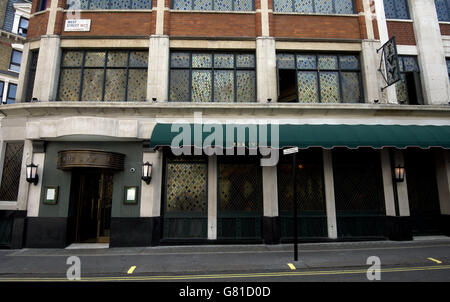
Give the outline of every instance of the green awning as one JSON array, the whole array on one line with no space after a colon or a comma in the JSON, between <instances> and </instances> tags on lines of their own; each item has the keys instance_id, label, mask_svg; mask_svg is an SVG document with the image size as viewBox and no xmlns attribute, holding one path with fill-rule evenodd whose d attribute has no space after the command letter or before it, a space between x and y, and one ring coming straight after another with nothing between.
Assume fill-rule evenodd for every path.
<instances>
[{"instance_id":1,"label":"green awning","mask_svg":"<svg viewBox=\"0 0 450 302\"><path fill-rule=\"evenodd\" d=\"M175 147L188 146L194 146L198 147L211 146L227 148L238 146L252 147L271 146L275 148L297 147L304 149L311 147L319 147L327 149L338 147L356 148L363 147L369 147L379 149L385 147L405 148L410 147L429 148L433 147L450 148L450 126L388 125L330 125L326 124L320 125L304 125L284 124L276 126L272 125L254 125L246 124L220 125L216 124L207 126L207 124L174 124L158 123L155 127L150 142L150 147L155 148L165 146L172 146L173 141ZM278 133L278 145L274 136Z\"/></svg>"}]
</instances>

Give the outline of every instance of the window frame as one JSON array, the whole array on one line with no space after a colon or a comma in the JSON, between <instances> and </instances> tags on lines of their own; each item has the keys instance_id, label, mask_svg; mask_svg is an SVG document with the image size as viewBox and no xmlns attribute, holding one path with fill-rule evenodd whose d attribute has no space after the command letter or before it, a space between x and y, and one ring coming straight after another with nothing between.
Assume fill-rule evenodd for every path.
<instances>
[{"instance_id":1,"label":"window frame","mask_svg":"<svg viewBox=\"0 0 450 302\"><path fill-rule=\"evenodd\" d=\"M1 80L0 81L0 102L3 103L3 99L5 88L5 81Z\"/></svg>"},{"instance_id":2,"label":"window frame","mask_svg":"<svg viewBox=\"0 0 450 302\"><path fill-rule=\"evenodd\" d=\"M211 70L211 97L209 103L253 103L257 102L257 94L256 53L241 51L223 51L197 50L177 50L171 51L169 57L169 80L168 91L169 93L168 102L177 103L183 102L200 103L192 100L192 75L195 70ZM233 71L234 88L233 89L234 95L233 102L216 102L214 96L214 89L215 71L221 71L219 70L229 71ZM171 87L172 70L189 70L189 82L188 86L189 90L189 101L181 100L171 100L170 95L172 85ZM253 71L255 76L254 79L254 86L255 88L253 101L249 102L239 102L237 99L237 71ZM218 68L214 67L214 61L215 55L226 55L232 54L234 57L233 68ZM207 54L211 55L211 67L192 67L192 54ZM172 67L172 55L175 53L189 53L189 67ZM249 67L237 67L236 55L253 55L255 59L255 66L251 68Z\"/></svg>"},{"instance_id":3,"label":"window frame","mask_svg":"<svg viewBox=\"0 0 450 302\"><path fill-rule=\"evenodd\" d=\"M36 9L36 13L37 12L43 11L47 9L47 0L40 0Z\"/></svg>"},{"instance_id":4,"label":"window frame","mask_svg":"<svg viewBox=\"0 0 450 302\"><path fill-rule=\"evenodd\" d=\"M440 20L439 17L439 12L438 8L436 4L436 0L433 2L435 2L436 12L438 17L438 21L441 22L450 22L450 2L449 0L445 0L445 2L444 3L447 9L447 20Z\"/></svg>"},{"instance_id":5,"label":"window frame","mask_svg":"<svg viewBox=\"0 0 450 302\"><path fill-rule=\"evenodd\" d=\"M60 92L63 70L66 69L73 69L81 71L80 78L78 99L74 102L97 102L99 101L87 100L83 100L83 83L85 72L85 70L103 70L102 91L102 98L100 102L128 102L129 70L148 70L148 61L147 66L143 67L138 67L130 66L130 61L131 53L135 51L138 52L147 52L148 55L148 50L142 49L63 49L63 54L62 52L59 73L58 87L57 96L57 100L60 101ZM125 95L123 100L119 101L113 101L105 100L106 84L106 74L107 70L126 70L126 76ZM123 51L127 53L127 67L107 66L108 62L108 56L109 52L117 52ZM105 52L105 57L103 66L85 66L86 54L89 52ZM63 63L64 59L64 55L66 51L71 52L82 52L82 58L80 66L64 66ZM147 78L148 80L148 73Z\"/></svg>"},{"instance_id":6,"label":"window frame","mask_svg":"<svg viewBox=\"0 0 450 302\"><path fill-rule=\"evenodd\" d=\"M385 17L386 19L401 20L411 20L411 16L409 4L408 0L402 0L400 1L404 1L406 9L407 18L400 18L398 14L398 8L396 0L393 3L395 10L394 8L395 17L387 17L386 12L386 6L383 0L383 2Z\"/></svg>"},{"instance_id":7,"label":"window frame","mask_svg":"<svg viewBox=\"0 0 450 302\"><path fill-rule=\"evenodd\" d=\"M17 87L18 85L14 83L9 83L8 86L6 98L6 104L14 104L16 102L17 92ZM10 95L12 85L14 88L15 86L15 94L14 98L11 98ZM11 101L13 102L10 102Z\"/></svg>"},{"instance_id":8,"label":"window frame","mask_svg":"<svg viewBox=\"0 0 450 302\"><path fill-rule=\"evenodd\" d=\"M277 1L275 0L273 2L273 12L276 13L287 13L306 14L310 14L331 15L347 15L345 14L337 13L336 10L336 0L332 0L332 8L333 12L331 13L327 13L317 12L316 9L316 0L312 0L312 6L313 12L309 13L297 12L295 10L295 0L289 0L291 3L291 10L287 12L277 10L278 6L276 5ZM350 14L356 14L356 7L355 0L351 0L352 2L352 6L353 12Z\"/></svg>"},{"instance_id":9,"label":"window frame","mask_svg":"<svg viewBox=\"0 0 450 302\"><path fill-rule=\"evenodd\" d=\"M414 55L399 55L398 58L400 66L399 67L399 72L401 77L400 81L396 83L396 93L397 91L397 85L405 80L406 92L407 99L405 103L405 104L410 105L411 100L409 99L408 90L412 88L408 86L406 80L406 74L409 73L417 73L419 76L421 72L418 60L418 56ZM417 70L411 71L406 71L404 65L405 67L404 60L406 58L412 58L414 59ZM416 87L415 86L416 94L420 92L420 97L418 94L417 96L417 100L419 104L424 105L423 95L421 89L422 91L422 87L421 86L420 87ZM400 104L401 103L398 99L398 92L397 94L397 100ZM420 83L415 83L422 85L421 81Z\"/></svg>"},{"instance_id":10,"label":"window frame","mask_svg":"<svg viewBox=\"0 0 450 302\"><path fill-rule=\"evenodd\" d=\"M18 25L17 33L23 37L26 37L27 35L29 25L29 19L25 17L21 16L20 17ZM23 20L26 20L28 23L27 27L26 28L21 26ZM22 33L20 32L21 30L22 28ZM24 29L25 31L25 32L23 31Z\"/></svg>"},{"instance_id":11,"label":"window frame","mask_svg":"<svg viewBox=\"0 0 450 302\"><path fill-rule=\"evenodd\" d=\"M20 53L20 60L22 60L23 52L19 50L15 49L12 49L10 60L9 70L18 73L20 73L21 63L17 63L13 61L14 55L16 53ZM17 71L12 68L17 67L18 67L19 70Z\"/></svg>"},{"instance_id":12,"label":"window frame","mask_svg":"<svg viewBox=\"0 0 450 302\"><path fill-rule=\"evenodd\" d=\"M121 10L119 9L128 10L151 10L153 7L153 0L149 0L150 3L149 4L150 8L133 8L133 1L135 0L130 0L127 8L117 8L111 7L112 5L112 1L110 0L106 0L107 2L107 8L90 8L92 1L93 0L88 0L87 3L87 8L75 8L73 9L80 10ZM71 9L70 5L67 2L66 9Z\"/></svg>"},{"instance_id":13,"label":"window frame","mask_svg":"<svg viewBox=\"0 0 450 302\"><path fill-rule=\"evenodd\" d=\"M362 73L361 58L359 53L352 52L350 53L339 53L331 52L333 53L321 52L297 52L287 51L285 52L277 52L276 55L281 54L287 54L294 55L294 59L295 69L285 68L280 69L295 70L296 72L296 91L297 99L295 103L301 103L299 99L298 90L299 87L298 82L298 72L315 72L317 81L316 80L316 84L318 95L318 102L307 102L303 104L322 104L322 97L320 81L320 72L338 72L339 92L339 102L335 103L325 103L328 104L360 104L365 103L364 88ZM344 102L343 97L342 80L341 74L344 72L349 72L358 73L359 77L359 85L361 96L360 102ZM297 65L297 55L304 56L315 56L316 69L299 69ZM320 69L318 59L321 56L335 56L337 59L338 69ZM358 69L342 69L339 58L342 56L356 56L358 60ZM277 75L279 71L278 59L276 61ZM277 76L277 87L279 87L279 80Z\"/></svg>"}]
</instances>

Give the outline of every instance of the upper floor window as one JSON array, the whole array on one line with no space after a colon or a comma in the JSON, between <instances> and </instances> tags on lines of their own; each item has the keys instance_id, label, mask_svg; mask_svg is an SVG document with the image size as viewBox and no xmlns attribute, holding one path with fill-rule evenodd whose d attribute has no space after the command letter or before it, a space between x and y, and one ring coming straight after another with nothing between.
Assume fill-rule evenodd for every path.
<instances>
[{"instance_id":1,"label":"upper floor window","mask_svg":"<svg viewBox=\"0 0 450 302\"><path fill-rule=\"evenodd\" d=\"M274 12L285 12L308 13L331 14L354 14L355 10L354 5L354 0L292 0L274 0Z\"/></svg>"},{"instance_id":2,"label":"upper floor window","mask_svg":"<svg viewBox=\"0 0 450 302\"><path fill-rule=\"evenodd\" d=\"M300 53L296 54L288 53L277 54L278 80L279 95L278 102L322 103L356 103L363 102L363 98L359 56L351 54L345 55L323 54L310 54Z\"/></svg>"},{"instance_id":3,"label":"upper floor window","mask_svg":"<svg viewBox=\"0 0 450 302\"><path fill-rule=\"evenodd\" d=\"M174 0L172 5L173 9L178 10L192 10L215 11L254 11L254 0Z\"/></svg>"},{"instance_id":4,"label":"upper floor window","mask_svg":"<svg viewBox=\"0 0 450 302\"><path fill-rule=\"evenodd\" d=\"M29 22L29 20L25 18L21 17L20 18L18 30L18 34L24 37L28 36L27 35L28 28Z\"/></svg>"},{"instance_id":5,"label":"upper floor window","mask_svg":"<svg viewBox=\"0 0 450 302\"><path fill-rule=\"evenodd\" d=\"M256 102L256 88L255 55L248 53L218 53L196 52L172 52L170 60L170 76L169 101L194 102L225 102L229 103L236 102Z\"/></svg>"},{"instance_id":6,"label":"upper floor window","mask_svg":"<svg viewBox=\"0 0 450 302\"><path fill-rule=\"evenodd\" d=\"M6 101L7 104L14 104L15 102L17 89L17 85L15 84L10 83L8 86L8 89Z\"/></svg>"},{"instance_id":7,"label":"upper floor window","mask_svg":"<svg viewBox=\"0 0 450 302\"><path fill-rule=\"evenodd\" d=\"M409 10L407 0L383 0L384 2L385 15L387 19L410 19Z\"/></svg>"},{"instance_id":8,"label":"upper floor window","mask_svg":"<svg viewBox=\"0 0 450 302\"><path fill-rule=\"evenodd\" d=\"M33 96L34 85L38 59L39 51L32 51L31 53L30 51L31 58L29 66L29 70L26 89L26 96L25 100L26 102L30 102L32 100Z\"/></svg>"},{"instance_id":9,"label":"upper floor window","mask_svg":"<svg viewBox=\"0 0 450 302\"><path fill-rule=\"evenodd\" d=\"M152 9L152 0L68 0L68 9L83 9L87 10L102 9Z\"/></svg>"},{"instance_id":10,"label":"upper floor window","mask_svg":"<svg viewBox=\"0 0 450 302\"><path fill-rule=\"evenodd\" d=\"M20 68L22 56L22 51L12 50L11 60L9 69L12 71L19 72L20 72Z\"/></svg>"},{"instance_id":11,"label":"upper floor window","mask_svg":"<svg viewBox=\"0 0 450 302\"><path fill-rule=\"evenodd\" d=\"M135 102L140 101L145 101L146 97L148 58L148 51L121 51L117 50L111 51L92 50L88 51L78 50L63 51L61 67L58 97L60 101L131 101Z\"/></svg>"},{"instance_id":12,"label":"upper floor window","mask_svg":"<svg viewBox=\"0 0 450 302\"><path fill-rule=\"evenodd\" d=\"M46 10L47 6L47 0L40 0L38 5L37 7L37 11L41 11Z\"/></svg>"},{"instance_id":13,"label":"upper floor window","mask_svg":"<svg viewBox=\"0 0 450 302\"><path fill-rule=\"evenodd\" d=\"M435 4L438 17L438 20L444 22L450 22L450 0L435 0Z\"/></svg>"},{"instance_id":14,"label":"upper floor window","mask_svg":"<svg viewBox=\"0 0 450 302\"><path fill-rule=\"evenodd\" d=\"M450 58L446 58L446 62L448 71L449 80L450 82Z\"/></svg>"},{"instance_id":15,"label":"upper floor window","mask_svg":"<svg viewBox=\"0 0 450 302\"><path fill-rule=\"evenodd\" d=\"M400 71L401 79L396 85L397 99L400 104L405 104L416 105L423 104L423 99L421 87L420 74L419 66L416 57L412 56L399 56Z\"/></svg>"},{"instance_id":16,"label":"upper floor window","mask_svg":"<svg viewBox=\"0 0 450 302\"><path fill-rule=\"evenodd\" d=\"M0 81L0 100L3 100L4 90L5 83L2 81Z\"/></svg>"}]
</instances>

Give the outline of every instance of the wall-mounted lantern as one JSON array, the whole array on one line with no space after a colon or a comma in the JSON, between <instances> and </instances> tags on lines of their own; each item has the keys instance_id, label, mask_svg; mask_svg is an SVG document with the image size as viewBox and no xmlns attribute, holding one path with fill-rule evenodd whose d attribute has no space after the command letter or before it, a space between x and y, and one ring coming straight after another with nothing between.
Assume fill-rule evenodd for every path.
<instances>
[{"instance_id":1,"label":"wall-mounted lantern","mask_svg":"<svg viewBox=\"0 0 450 302\"><path fill-rule=\"evenodd\" d=\"M37 185L38 181L39 181L39 177L37 172L38 166L32 163L27 165L26 166L26 181L35 185Z\"/></svg>"},{"instance_id":2,"label":"wall-mounted lantern","mask_svg":"<svg viewBox=\"0 0 450 302\"><path fill-rule=\"evenodd\" d=\"M147 184L149 184L151 180L152 168L152 164L148 162L147 162L142 165L142 177L141 177L143 181Z\"/></svg>"},{"instance_id":3,"label":"wall-mounted lantern","mask_svg":"<svg viewBox=\"0 0 450 302\"><path fill-rule=\"evenodd\" d=\"M397 165L394 170L395 177L395 181L398 182L403 182L404 180L405 169L403 165Z\"/></svg>"}]
</instances>

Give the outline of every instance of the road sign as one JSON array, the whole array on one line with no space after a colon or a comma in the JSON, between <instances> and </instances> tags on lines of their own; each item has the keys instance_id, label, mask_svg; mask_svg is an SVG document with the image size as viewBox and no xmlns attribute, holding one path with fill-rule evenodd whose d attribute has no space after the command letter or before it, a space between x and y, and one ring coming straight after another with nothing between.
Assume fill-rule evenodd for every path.
<instances>
[{"instance_id":1,"label":"road sign","mask_svg":"<svg viewBox=\"0 0 450 302\"><path fill-rule=\"evenodd\" d=\"M298 147L294 147L292 148L291 148L283 150L283 154L286 155L297 153L299 152L299 151Z\"/></svg>"}]
</instances>

